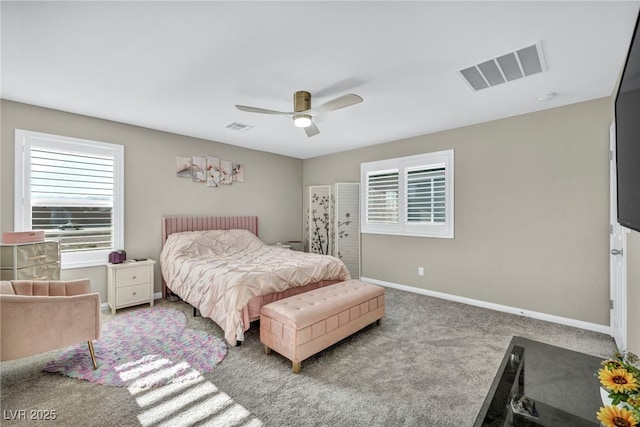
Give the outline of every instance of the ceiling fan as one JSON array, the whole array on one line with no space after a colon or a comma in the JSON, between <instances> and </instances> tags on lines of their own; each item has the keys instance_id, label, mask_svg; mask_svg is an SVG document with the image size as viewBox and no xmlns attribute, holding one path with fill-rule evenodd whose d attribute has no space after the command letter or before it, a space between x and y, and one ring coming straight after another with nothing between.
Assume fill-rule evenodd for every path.
<instances>
[{"instance_id":1,"label":"ceiling fan","mask_svg":"<svg viewBox=\"0 0 640 427\"><path fill-rule=\"evenodd\" d=\"M319 130L312 120L313 116L323 113L351 106L364 101L360 96L353 94L347 94L329 101L316 107L311 107L311 93L304 91L296 91L293 96L294 102L294 112L285 112L240 105L236 105L236 108L242 111L265 114L280 115L286 116L292 118L296 127L303 127L308 137L311 137L318 134Z\"/></svg>"}]
</instances>

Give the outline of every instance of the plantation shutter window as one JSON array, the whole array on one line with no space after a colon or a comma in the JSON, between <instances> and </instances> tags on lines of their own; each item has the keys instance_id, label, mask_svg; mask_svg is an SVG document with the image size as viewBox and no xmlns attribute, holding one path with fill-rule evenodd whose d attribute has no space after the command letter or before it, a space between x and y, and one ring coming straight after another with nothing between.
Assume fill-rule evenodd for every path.
<instances>
[{"instance_id":1,"label":"plantation shutter window","mask_svg":"<svg viewBox=\"0 0 640 427\"><path fill-rule=\"evenodd\" d=\"M361 164L361 232L366 233L448 238L453 238L453 178L454 156L453 149L439 152L371 162Z\"/></svg>"},{"instance_id":2,"label":"plantation shutter window","mask_svg":"<svg viewBox=\"0 0 640 427\"><path fill-rule=\"evenodd\" d=\"M406 222L411 223L443 223L446 221L445 176L445 167L439 167L437 168L418 168L407 170L407 175Z\"/></svg>"},{"instance_id":3,"label":"plantation shutter window","mask_svg":"<svg viewBox=\"0 0 640 427\"><path fill-rule=\"evenodd\" d=\"M379 173L370 174L367 179L367 221L373 223L394 224L398 223L398 200L399 172L396 170Z\"/></svg>"},{"instance_id":4,"label":"plantation shutter window","mask_svg":"<svg viewBox=\"0 0 640 427\"><path fill-rule=\"evenodd\" d=\"M111 251L123 248L123 146L119 145L26 131L16 130L16 173L15 227L17 231L44 230L46 240L57 240L60 244L62 269L105 264Z\"/></svg>"},{"instance_id":5,"label":"plantation shutter window","mask_svg":"<svg viewBox=\"0 0 640 427\"><path fill-rule=\"evenodd\" d=\"M32 215L31 224L33 230L44 230L46 238L52 238L59 241L61 252L76 251L85 251L97 249L111 249L113 245L112 227L114 168L113 158L84 154L62 152L49 149L31 148L31 179L30 184Z\"/></svg>"}]
</instances>

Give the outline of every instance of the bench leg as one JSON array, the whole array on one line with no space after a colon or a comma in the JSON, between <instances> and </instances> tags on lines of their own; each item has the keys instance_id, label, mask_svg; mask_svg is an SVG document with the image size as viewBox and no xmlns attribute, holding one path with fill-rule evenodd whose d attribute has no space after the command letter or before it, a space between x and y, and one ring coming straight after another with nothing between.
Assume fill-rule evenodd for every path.
<instances>
[{"instance_id":1,"label":"bench leg","mask_svg":"<svg viewBox=\"0 0 640 427\"><path fill-rule=\"evenodd\" d=\"M294 374L296 374L300 373L301 367L301 362L292 362L292 370Z\"/></svg>"},{"instance_id":2,"label":"bench leg","mask_svg":"<svg viewBox=\"0 0 640 427\"><path fill-rule=\"evenodd\" d=\"M269 355L271 353L271 349L268 346L264 345L263 350L264 348L264 353L265 355Z\"/></svg>"},{"instance_id":3,"label":"bench leg","mask_svg":"<svg viewBox=\"0 0 640 427\"><path fill-rule=\"evenodd\" d=\"M379 326L381 323L381 319L377 319L376 321L376 325Z\"/></svg>"}]
</instances>

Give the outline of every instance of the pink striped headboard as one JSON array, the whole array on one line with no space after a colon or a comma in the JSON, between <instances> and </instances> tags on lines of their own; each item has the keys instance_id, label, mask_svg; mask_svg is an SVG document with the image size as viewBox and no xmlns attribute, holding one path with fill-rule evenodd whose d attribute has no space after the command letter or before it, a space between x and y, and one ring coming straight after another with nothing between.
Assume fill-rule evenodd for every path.
<instances>
[{"instance_id":1,"label":"pink striped headboard","mask_svg":"<svg viewBox=\"0 0 640 427\"><path fill-rule=\"evenodd\" d=\"M162 245L163 247L169 235L177 232L192 231L221 230L234 229L246 229L258 236L258 216L175 216L173 217L162 217Z\"/></svg>"},{"instance_id":2,"label":"pink striped headboard","mask_svg":"<svg viewBox=\"0 0 640 427\"><path fill-rule=\"evenodd\" d=\"M172 217L162 217L162 233L161 248L163 247L169 235L179 232L190 231L223 230L234 229L246 229L258 236L258 216L174 216ZM166 297L167 288L163 277L162 279L163 297Z\"/></svg>"}]
</instances>

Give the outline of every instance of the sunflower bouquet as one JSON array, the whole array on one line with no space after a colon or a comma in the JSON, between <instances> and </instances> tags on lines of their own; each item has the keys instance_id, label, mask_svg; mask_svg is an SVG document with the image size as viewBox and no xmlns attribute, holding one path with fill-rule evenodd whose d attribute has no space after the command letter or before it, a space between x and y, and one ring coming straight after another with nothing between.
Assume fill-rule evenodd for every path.
<instances>
[{"instance_id":1,"label":"sunflower bouquet","mask_svg":"<svg viewBox=\"0 0 640 427\"><path fill-rule=\"evenodd\" d=\"M613 358L603 361L602 366L598 372L598 377L603 388L608 392L608 396L611 400L611 404L603 406L597 414L597 418L606 427L634 427L640 425L640 359L632 353L615 353Z\"/></svg>"}]
</instances>

